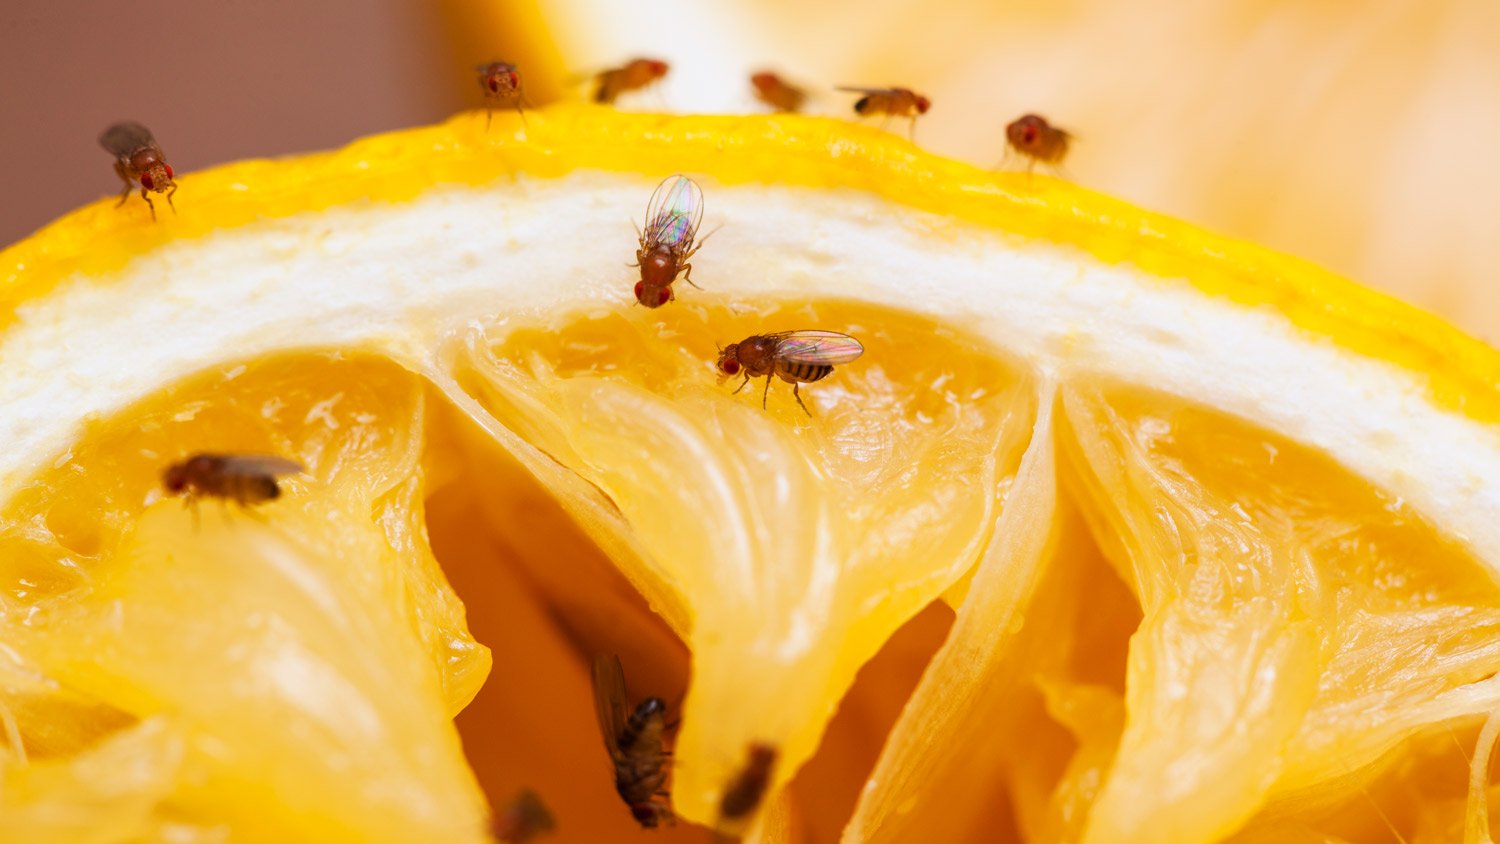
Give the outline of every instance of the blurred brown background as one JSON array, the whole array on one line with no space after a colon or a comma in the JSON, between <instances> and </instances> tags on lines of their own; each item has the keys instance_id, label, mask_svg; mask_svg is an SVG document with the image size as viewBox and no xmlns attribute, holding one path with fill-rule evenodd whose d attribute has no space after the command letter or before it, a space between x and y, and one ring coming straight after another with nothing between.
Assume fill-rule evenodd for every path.
<instances>
[{"instance_id":1,"label":"blurred brown background","mask_svg":"<svg viewBox=\"0 0 1500 844\"><path fill-rule=\"evenodd\" d=\"M906 85L927 93L935 104L917 130L922 146L988 167L1001 159L1004 122L1026 111L1040 111L1079 136L1067 173L1083 185L1309 259L1438 312L1493 343L1500 334L1500 3L1495 0L906 0L640 0L420 0L80 3L0 1L0 140L8 158L7 201L0 209L0 244L16 240L68 209L119 188L95 136L109 121L129 116L152 126L179 172L230 159L331 147L362 134L432 121L478 103L471 68L478 61L505 56L522 63L534 101L564 89L566 77L641 54L670 59L675 69L661 89L623 107L755 111L744 77L764 65L821 89L813 110L846 116L851 98L830 91L835 84Z\"/></svg>"},{"instance_id":2,"label":"blurred brown background","mask_svg":"<svg viewBox=\"0 0 1500 844\"><path fill-rule=\"evenodd\" d=\"M177 172L186 172L222 161L339 146L358 135L439 120L465 104L467 89L456 90L441 19L428 5L412 0L195 0L152 0L143 3L54 0L0 0L0 146L9 162L5 202L0 208L0 244L10 244L74 207L120 190L109 156L97 145L97 136L110 122L129 117L150 126Z\"/></svg>"}]
</instances>

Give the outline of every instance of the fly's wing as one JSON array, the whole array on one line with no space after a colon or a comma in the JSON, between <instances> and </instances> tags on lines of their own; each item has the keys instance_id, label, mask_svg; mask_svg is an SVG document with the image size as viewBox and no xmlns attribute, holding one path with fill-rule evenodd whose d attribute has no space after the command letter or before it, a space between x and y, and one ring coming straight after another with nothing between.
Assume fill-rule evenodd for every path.
<instances>
[{"instance_id":1,"label":"fly's wing","mask_svg":"<svg viewBox=\"0 0 1500 844\"><path fill-rule=\"evenodd\" d=\"M790 363L837 365L851 362L863 354L864 349L858 340L849 335L837 332L817 330L800 330L771 335L776 338L776 357Z\"/></svg>"},{"instance_id":2,"label":"fly's wing","mask_svg":"<svg viewBox=\"0 0 1500 844\"><path fill-rule=\"evenodd\" d=\"M660 246L666 246L675 253L681 253L690 249L703 215L703 194L698 185L687 177L679 174L668 177L657 188L649 201L646 216L646 227L642 235L642 246L649 251Z\"/></svg>"},{"instance_id":3,"label":"fly's wing","mask_svg":"<svg viewBox=\"0 0 1500 844\"><path fill-rule=\"evenodd\" d=\"M255 455L226 455L221 458L226 471L232 474L243 475L269 475L273 477L296 474L305 471L304 467L295 461L278 456L253 454Z\"/></svg>"},{"instance_id":4,"label":"fly's wing","mask_svg":"<svg viewBox=\"0 0 1500 844\"><path fill-rule=\"evenodd\" d=\"M144 125L130 121L124 121L111 126L100 135L99 140L102 147L112 154L119 157L128 156L142 147L157 147L153 135Z\"/></svg>"},{"instance_id":5,"label":"fly's wing","mask_svg":"<svg viewBox=\"0 0 1500 844\"><path fill-rule=\"evenodd\" d=\"M890 93L895 89L874 87L844 86L837 86L835 90L851 93L858 93L868 95Z\"/></svg>"},{"instance_id":6,"label":"fly's wing","mask_svg":"<svg viewBox=\"0 0 1500 844\"><path fill-rule=\"evenodd\" d=\"M618 739L625 725L627 717L626 689L622 665L617 656L595 656L592 668L593 691L596 713L606 746L611 758L618 758L620 754Z\"/></svg>"}]
</instances>

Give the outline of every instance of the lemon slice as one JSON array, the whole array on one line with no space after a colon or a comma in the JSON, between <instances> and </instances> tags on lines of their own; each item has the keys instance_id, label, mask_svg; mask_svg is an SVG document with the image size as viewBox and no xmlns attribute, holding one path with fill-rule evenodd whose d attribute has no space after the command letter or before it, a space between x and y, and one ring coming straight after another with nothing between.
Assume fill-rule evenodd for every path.
<instances>
[{"instance_id":1,"label":"lemon slice","mask_svg":"<svg viewBox=\"0 0 1500 844\"><path fill-rule=\"evenodd\" d=\"M1464 820L1467 760L1456 766L1452 794L1403 800L1399 783L1449 764L1435 749L1500 705L1500 626L1496 354L1429 317L1309 267L1049 180L980 173L876 132L813 118L661 117L563 105L485 126L482 113L287 162L247 162L183 177L181 216L151 226L134 206L86 208L3 253L3 484L6 831L38 840L92 840L104 828L151 840L483 840L488 799L534 785L573 840L613 840L631 828L611 785L585 678L591 652L620 652L635 696L658 695L680 712L671 800L684 820L771 840L964 840L1205 841L1294 830L1331 836L1368 822L1410 830ZM631 306L633 223L659 179L677 171L700 181L713 234L674 304L652 311ZM734 394L713 376L716 347L757 333L813 328L855 334L867 353L802 391L807 417L781 384ZM276 452L309 467L274 505L193 516L157 491L160 468L190 450ZM719 801L757 742L778 749L763 812L721 819ZM911 698L862 730L847 723L891 688ZM928 642L893 675L904 636Z\"/></svg>"}]
</instances>

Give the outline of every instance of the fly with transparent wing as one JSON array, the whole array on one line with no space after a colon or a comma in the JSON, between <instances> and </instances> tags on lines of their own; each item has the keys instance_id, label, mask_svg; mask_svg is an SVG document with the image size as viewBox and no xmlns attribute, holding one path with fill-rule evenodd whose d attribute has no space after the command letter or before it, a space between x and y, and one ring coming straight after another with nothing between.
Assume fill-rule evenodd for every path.
<instances>
[{"instance_id":1,"label":"fly with transparent wing","mask_svg":"<svg viewBox=\"0 0 1500 844\"><path fill-rule=\"evenodd\" d=\"M634 289L638 303L649 308L660 307L675 298L672 286L679 275L690 284L697 288L690 275L693 266L688 261L701 247L701 242L695 243L704 212L703 190L691 179L680 174L668 177L655 190L648 203L644 228L639 235L639 246L636 257L641 276Z\"/></svg>"},{"instance_id":2,"label":"fly with transparent wing","mask_svg":"<svg viewBox=\"0 0 1500 844\"><path fill-rule=\"evenodd\" d=\"M666 785L669 772L669 757L665 747L667 724L665 701L658 697L648 697L639 702L633 709L629 707L623 669L618 657L600 655L594 659L592 674L595 707L603 739L614 770L616 791L629 808L633 818L645 829L674 821Z\"/></svg>"},{"instance_id":3,"label":"fly with transparent wing","mask_svg":"<svg viewBox=\"0 0 1500 844\"><path fill-rule=\"evenodd\" d=\"M292 460L274 455L197 453L169 466L163 473L163 484L169 495L182 495L189 506L202 497L215 497L247 507L280 498L281 490L278 478L303 472L302 465Z\"/></svg>"},{"instance_id":4,"label":"fly with transparent wing","mask_svg":"<svg viewBox=\"0 0 1500 844\"><path fill-rule=\"evenodd\" d=\"M766 385L763 395L763 409L767 404L769 388L773 376L793 384L794 398L806 414L812 415L800 398L799 384L817 382L832 373L835 366L851 362L863 354L864 348L856 338L844 333L824 330L799 330L761 335L753 335L722 349L716 365L723 379L743 373L744 379L734 392L742 390L753 377L766 377Z\"/></svg>"},{"instance_id":5,"label":"fly with transparent wing","mask_svg":"<svg viewBox=\"0 0 1500 844\"><path fill-rule=\"evenodd\" d=\"M888 121L890 117L909 117L909 137L914 142L914 134L917 117L927 112L931 105L930 99L907 88L894 87L890 88L876 88L853 86L839 86L835 89L843 92L862 94L861 98L854 104L854 110L859 116L884 115Z\"/></svg>"},{"instance_id":6,"label":"fly with transparent wing","mask_svg":"<svg viewBox=\"0 0 1500 844\"><path fill-rule=\"evenodd\" d=\"M147 204L154 221L156 217L150 192L165 193L170 206L175 210L172 198L177 188L173 169L166 161L163 151L148 128L138 122L122 121L107 128L99 137L100 145L115 158L114 169L124 185L117 207L124 204L138 183L141 197Z\"/></svg>"}]
</instances>

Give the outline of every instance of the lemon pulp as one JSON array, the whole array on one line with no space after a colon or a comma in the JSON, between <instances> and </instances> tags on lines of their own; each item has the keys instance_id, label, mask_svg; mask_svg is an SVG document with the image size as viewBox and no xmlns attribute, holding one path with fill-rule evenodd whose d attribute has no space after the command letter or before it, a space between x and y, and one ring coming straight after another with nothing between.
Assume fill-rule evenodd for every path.
<instances>
[{"instance_id":1,"label":"lemon pulp","mask_svg":"<svg viewBox=\"0 0 1500 844\"><path fill-rule=\"evenodd\" d=\"M588 650L623 652L634 690L682 702L678 757L678 806L714 806L749 741L773 741L782 752L782 783L814 756L840 704L854 712L891 685L1004 690L981 735L945 735L943 719L896 718L886 755L927 755L931 786L882 804L867 791L855 815L877 841L951 825L955 840L994 818L982 790L1006 783L1009 824L1029 839L1150 840L1171 816L1176 840L1209 840L1285 819L1306 805L1329 817L1389 771L1392 751L1431 748L1430 732L1476 710L1499 659L1500 594L1477 563L1413 512L1314 453L1216 413L1137 388L1078 382L1056 396L1022 364L953 329L865 304L823 302L588 312L464 338L453 373L463 401L378 358L317 355L250 362L186 382L93 427L75 449L10 504L4 541L10 673L32 679L3 700L29 760L30 795L46 775L94 789L77 760L130 753L142 782L93 809L143 832L227 823L248 840L310 834L388 841L444 828L456 840L479 837L484 805L447 720L474 697L490 666L437 562L477 592L471 603L529 619L503 628L508 656L483 709L465 715L465 742L501 758L474 760L492 792L557 777L557 759L603 766L582 666ZM688 596L658 621L568 519L460 407L471 401L603 492L636 530L645 567L623 571L644 592ZM762 410L760 382L737 394L713 376L714 347L753 333L813 326L848 331L866 343L866 356L805 389L808 418L778 381ZM999 663L937 661L923 685L915 680L946 626L939 615L914 656L843 693L887 640L946 598L960 613L946 648L961 647L976 584L995 566L1024 577L1030 609L984 622L1016 629ZM278 502L252 513L207 505L197 517L157 491L161 466L193 447L293 455L310 466ZM1060 444L1057 517L1033 567L993 559L1018 480L1043 442ZM806 769L867 776L875 758L834 744ZM1160 770L1183 770L1181 791L1161 789ZM588 796L613 804L604 769ZM781 798L819 804L811 782ZM1032 429L1044 402L1056 426ZM629 829L622 810L602 835ZM1404 809L1415 824L1432 806Z\"/></svg>"}]
</instances>

